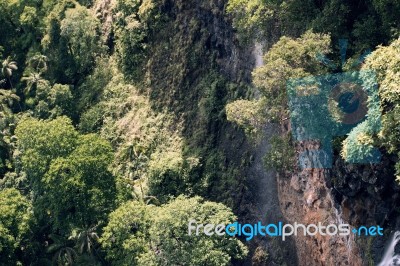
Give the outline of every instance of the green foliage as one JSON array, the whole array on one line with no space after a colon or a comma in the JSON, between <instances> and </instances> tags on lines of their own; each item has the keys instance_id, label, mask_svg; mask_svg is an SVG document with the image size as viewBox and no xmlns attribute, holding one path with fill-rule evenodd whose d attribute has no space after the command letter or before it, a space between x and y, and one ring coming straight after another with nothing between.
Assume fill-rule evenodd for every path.
<instances>
[{"instance_id":1,"label":"green foliage","mask_svg":"<svg viewBox=\"0 0 400 266\"><path fill-rule=\"evenodd\" d=\"M160 201L165 202L170 197L176 196L182 193L192 194L190 190L196 187L192 185L193 179L193 173L197 170L200 165L200 160L196 157L185 157L183 152L182 141L178 136L176 139L171 139L176 146L166 146L165 149L158 149L150 155L150 159L148 163L148 179L149 193L156 196Z\"/></svg>"},{"instance_id":2,"label":"green foliage","mask_svg":"<svg viewBox=\"0 0 400 266\"><path fill-rule=\"evenodd\" d=\"M38 120L31 118L26 118L21 120L16 129L15 134L18 140L18 144L19 150L22 154L21 159L24 169L33 185L37 184L38 187L34 187L35 190L39 189L41 179L48 170L52 161L60 157L67 157L77 146L78 135L69 119L65 117L61 117L50 121L42 120Z\"/></svg>"},{"instance_id":3,"label":"green foliage","mask_svg":"<svg viewBox=\"0 0 400 266\"><path fill-rule=\"evenodd\" d=\"M74 229L70 237L70 239L74 240L76 244L75 245L76 248L80 254L87 254L91 256L95 256L97 252L96 250L98 245L99 237L97 231L97 226L91 226L93 227Z\"/></svg>"},{"instance_id":4,"label":"green foliage","mask_svg":"<svg viewBox=\"0 0 400 266\"><path fill-rule=\"evenodd\" d=\"M400 127L399 129L400 106L396 105L393 109L384 114L382 118L382 129L379 135L380 140L389 153L396 153L400 148Z\"/></svg>"},{"instance_id":5,"label":"green foliage","mask_svg":"<svg viewBox=\"0 0 400 266\"><path fill-rule=\"evenodd\" d=\"M110 215L110 222L105 228L101 243L107 254L107 258L115 265L158 265L229 265L232 259L242 259L247 254L247 250L239 240L225 236L188 235L188 222L191 218L202 224L212 223L216 224L223 223L228 224L236 219L230 209L221 204L205 201L199 197L191 198L179 197L169 203L158 207L150 206L135 202L128 202L120 207Z\"/></svg>"},{"instance_id":6,"label":"green foliage","mask_svg":"<svg viewBox=\"0 0 400 266\"><path fill-rule=\"evenodd\" d=\"M149 241L149 229L152 224L152 214L151 210L153 207L144 205L141 203L135 201L131 201L122 205L110 214L108 225L104 228L104 232L101 238L101 244L107 255L107 259L114 265L138 265L141 261L151 249Z\"/></svg>"},{"instance_id":7,"label":"green foliage","mask_svg":"<svg viewBox=\"0 0 400 266\"><path fill-rule=\"evenodd\" d=\"M378 0L360 2L356 2L348 0L332 0L319 2L310 0L276 1L250 0L252 1L238 0L229 0L227 10L233 17L233 23L235 27L239 32L239 36L247 40L255 37L270 44L275 42L280 36L298 36L303 32L310 29L316 32L330 34L333 40L333 43L337 43L338 39L345 38L349 40L351 44L347 53L352 55L361 53L364 49L371 49L380 44L389 42L394 36L398 36L398 28L400 24L398 7L399 5L398 1ZM339 57L339 49L335 49Z\"/></svg>"},{"instance_id":8,"label":"green foliage","mask_svg":"<svg viewBox=\"0 0 400 266\"><path fill-rule=\"evenodd\" d=\"M262 113L265 105L264 105L263 101L238 100L231 103L226 106L226 113L228 121L236 122L240 126L244 128L248 133L253 134L253 133L257 134L259 130L261 130L267 123L266 115Z\"/></svg>"},{"instance_id":9,"label":"green foliage","mask_svg":"<svg viewBox=\"0 0 400 266\"><path fill-rule=\"evenodd\" d=\"M12 154L15 147L15 138L12 137L13 131L15 128L15 122L16 118L13 113L19 108L21 111L20 101L20 97L16 93L17 90L13 87L12 79L13 71L18 71L17 63L9 58L5 59L1 66L1 74L4 79L0 79L0 176L4 176L7 172L13 168L12 161ZM2 179L0 185L3 185L5 183Z\"/></svg>"},{"instance_id":10,"label":"green foliage","mask_svg":"<svg viewBox=\"0 0 400 266\"><path fill-rule=\"evenodd\" d=\"M287 89L287 81L292 78L298 78L325 73L327 69L318 62L318 56L330 53L330 36L322 34L316 34L308 31L299 38L295 39L287 37L283 37L265 54L264 59L265 65L256 68L253 74L253 80L254 84L262 94L260 100L238 100L227 105L227 114L228 120L233 121L242 126L248 131L257 132L263 132L261 129L265 126L267 122L274 122L283 125L287 124L289 116ZM285 136L280 137L276 136L271 139L271 146L270 151L266 154L265 161L267 168L274 168L282 171L286 169L291 169L294 164L294 148L289 137Z\"/></svg>"},{"instance_id":11,"label":"green foliage","mask_svg":"<svg viewBox=\"0 0 400 266\"><path fill-rule=\"evenodd\" d=\"M394 31L398 31L398 27L400 24L399 14L400 2L397 0L393 1L389 0L372 0L372 4L377 13L379 14L382 19L382 21L383 27L380 28L385 30L385 32L394 33L398 36L398 32L394 32Z\"/></svg>"},{"instance_id":12,"label":"green foliage","mask_svg":"<svg viewBox=\"0 0 400 266\"><path fill-rule=\"evenodd\" d=\"M65 0L56 4L47 17L46 30L46 34L42 40L42 45L46 54L49 58L49 62L52 66L49 70L49 74L59 82L63 84L79 84L85 76L93 70L96 57L102 54L105 50L100 39L100 24L97 18L91 12L91 11L72 0Z\"/></svg>"},{"instance_id":13,"label":"green foliage","mask_svg":"<svg viewBox=\"0 0 400 266\"><path fill-rule=\"evenodd\" d=\"M187 178L183 172L184 166L184 160L182 154L182 147L172 148L169 150L159 150L152 154L150 158L149 165L149 181L150 193L154 195L162 196L169 195L175 195L180 192L184 191L185 181L185 177Z\"/></svg>"},{"instance_id":14,"label":"green foliage","mask_svg":"<svg viewBox=\"0 0 400 266\"><path fill-rule=\"evenodd\" d=\"M20 99L20 97L16 95L14 91L12 90L8 90L0 89L0 110L1 114L3 117L11 115L13 107L15 107L16 104L14 103L19 103Z\"/></svg>"},{"instance_id":15,"label":"green foliage","mask_svg":"<svg viewBox=\"0 0 400 266\"><path fill-rule=\"evenodd\" d=\"M396 180L399 184L400 182L400 160L398 160L395 166L396 174ZM400 152L397 154L398 158L400 157Z\"/></svg>"},{"instance_id":16,"label":"green foliage","mask_svg":"<svg viewBox=\"0 0 400 266\"><path fill-rule=\"evenodd\" d=\"M44 82L36 86L36 92L34 98L28 98L26 101L27 106L33 111L33 115L38 118L45 119L51 118L55 118L59 116L66 115L71 113L71 106L73 97L69 85L54 84L52 87L48 82L44 81Z\"/></svg>"},{"instance_id":17,"label":"green foliage","mask_svg":"<svg viewBox=\"0 0 400 266\"><path fill-rule=\"evenodd\" d=\"M317 61L317 55L321 55L329 53L330 49L330 39L328 35L315 34L311 32L307 32L298 39L294 39L283 37L272 47L264 57L265 65L256 69L253 73L253 81L256 87L259 88L263 95L264 107L267 109L266 114L268 119L276 122L288 118L288 100L286 90L287 81L291 78L298 78L325 73L326 69Z\"/></svg>"},{"instance_id":18,"label":"green foliage","mask_svg":"<svg viewBox=\"0 0 400 266\"><path fill-rule=\"evenodd\" d=\"M95 135L84 135L79 138L77 148L67 157L53 160L48 171L42 179L43 185L46 193L41 200L42 207L49 215L48 219L54 224L54 227L67 232L75 227L86 227L94 225L106 219L106 215L110 212L114 205L115 187L115 181L113 175L109 172L108 168L112 161L113 153L109 143Z\"/></svg>"},{"instance_id":19,"label":"green foliage","mask_svg":"<svg viewBox=\"0 0 400 266\"><path fill-rule=\"evenodd\" d=\"M103 120L104 112L103 108L104 108L102 104L98 104L93 106L82 114L80 118L79 128L81 132L86 133L92 133L100 131L101 127L103 124Z\"/></svg>"},{"instance_id":20,"label":"green foliage","mask_svg":"<svg viewBox=\"0 0 400 266\"><path fill-rule=\"evenodd\" d=\"M67 44L69 53L74 59L74 74L82 73L86 73L91 70L94 64L96 56L102 52L102 48L100 44L99 31L100 26L99 22L91 13L87 8L78 5L74 8L65 10L65 18L61 21L60 28L60 34Z\"/></svg>"},{"instance_id":21,"label":"green foliage","mask_svg":"<svg viewBox=\"0 0 400 266\"><path fill-rule=\"evenodd\" d=\"M243 151L243 136L227 123L226 118L237 123L249 132L259 133L267 121L287 126L288 113L286 87L287 79L326 73L326 69L318 64L317 55L331 54L330 38L350 38L350 54L356 54L381 42L386 43L399 32L399 1L373 0L369 2L296 0L290 1L228 0L227 10L232 17L235 29L249 42L254 36L266 44L265 65L253 72L254 83L261 95L257 101L249 100L246 85L238 84L246 74L236 70L242 68L236 48L228 47L233 41L221 2L210 1L118 0L114 1L70 0L0 0L0 55L7 59L1 64L0 97L0 229L0 257L14 263L44 265L50 260L57 265L90 265L103 264L98 238L110 263L118 265L229 265L231 260L245 257L246 249L237 239L221 237L188 237L187 222L189 218L202 222L228 222L237 219L227 207L198 198L179 198L166 203L178 195L203 195L236 206L246 190L245 174L252 157L236 152ZM365 67L374 69L378 74L383 109L382 130L377 139L364 123L350 134L343 146L344 157L360 156L379 143L396 156L400 148L399 114L399 40L388 47L381 47L368 58ZM266 166L280 170L293 166L294 149L290 137L272 137L271 148L266 157ZM268 260L263 250L258 250L258 261ZM27 225L33 214L37 225L32 229ZM8 187L17 187L30 199L31 203L17 191ZM27 233L33 233L29 250L26 238ZM305 30L312 28L316 32L330 33L330 36ZM224 74L235 68L232 78ZM109 36L101 35L106 25ZM397 163L397 174L400 180L400 163ZM226 67L227 57L234 67ZM164 205L150 207L149 202ZM73 127L79 122L79 132Z\"/></svg>"},{"instance_id":22,"label":"green foliage","mask_svg":"<svg viewBox=\"0 0 400 266\"><path fill-rule=\"evenodd\" d=\"M362 67L365 69L369 69L374 70L377 74L378 81L380 85L379 90L379 95L386 110L390 109L395 104L400 103L400 90L398 84L400 84L400 79L398 69L400 65L400 60L396 57L400 51L400 38L389 45L390 46L381 46L376 50L369 56L367 57L365 65Z\"/></svg>"},{"instance_id":23,"label":"green foliage","mask_svg":"<svg viewBox=\"0 0 400 266\"><path fill-rule=\"evenodd\" d=\"M0 192L0 256L3 263L16 264L16 254L23 250L29 244L27 241L30 230L30 222L32 218L31 207L31 203L15 189L5 189Z\"/></svg>"},{"instance_id":24,"label":"green foliage","mask_svg":"<svg viewBox=\"0 0 400 266\"><path fill-rule=\"evenodd\" d=\"M260 35L267 35L265 31L259 32L259 30L265 29L264 25L272 21L274 12L279 6L273 4L266 4L265 1L257 0L246 1L244 0L232 0L228 2L227 11L233 15L234 23L235 27L240 31L241 35L245 34L247 38L249 38L257 34Z\"/></svg>"},{"instance_id":25,"label":"green foliage","mask_svg":"<svg viewBox=\"0 0 400 266\"><path fill-rule=\"evenodd\" d=\"M84 82L79 88L77 93L79 101L76 105L76 113L81 116L86 111L91 107L93 107L102 99L103 91L110 81L111 81L114 70L116 68L114 60L111 58L105 58L101 57L96 59L96 66L92 73L86 77Z\"/></svg>"},{"instance_id":26,"label":"green foliage","mask_svg":"<svg viewBox=\"0 0 400 266\"><path fill-rule=\"evenodd\" d=\"M37 14L38 12L36 8L31 6L25 6L20 16L19 21L21 24L23 26L27 28L32 28L36 25L38 24L38 18Z\"/></svg>"},{"instance_id":27,"label":"green foliage","mask_svg":"<svg viewBox=\"0 0 400 266\"><path fill-rule=\"evenodd\" d=\"M59 266L64 265L72 265L78 256L77 252L72 248L69 246L68 240L61 236L54 234L52 234L49 236L53 243L48 246L47 251L49 254L54 253L52 259L52 264L55 265Z\"/></svg>"},{"instance_id":28,"label":"green foliage","mask_svg":"<svg viewBox=\"0 0 400 266\"><path fill-rule=\"evenodd\" d=\"M147 45L146 38L148 37L150 25L154 26L154 23L157 17L155 6L152 0L139 1L135 0L117 0L114 10L116 15L115 24L116 50L123 73L127 76L138 80L143 72L142 68L147 51Z\"/></svg>"},{"instance_id":29,"label":"green foliage","mask_svg":"<svg viewBox=\"0 0 400 266\"><path fill-rule=\"evenodd\" d=\"M17 63L9 58L7 58L7 59L3 61L2 66L2 71L1 71L3 76L8 79L12 76L12 72L16 70L18 70Z\"/></svg>"},{"instance_id":30,"label":"green foliage","mask_svg":"<svg viewBox=\"0 0 400 266\"><path fill-rule=\"evenodd\" d=\"M76 132L69 119L64 116L51 121L28 118L21 121L16 129L19 151L23 153L21 157L23 169L27 174L32 186L38 216L51 222L54 228L66 233L70 232L74 227L85 228L104 221L108 212L114 207L115 187L115 178L108 169L113 159L113 150L108 142L93 134L85 135L80 135Z\"/></svg>"},{"instance_id":31,"label":"green foliage","mask_svg":"<svg viewBox=\"0 0 400 266\"><path fill-rule=\"evenodd\" d=\"M74 229L68 238L57 234L50 234L49 236L51 243L46 247L46 252L52 256L51 260L46 260L49 264L62 266L63 265L101 265L102 260L99 256L98 229L96 225L88 228L80 228Z\"/></svg>"},{"instance_id":32,"label":"green foliage","mask_svg":"<svg viewBox=\"0 0 400 266\"><path fill-rule=\"evenodd\" d=\"M285 136L273 136L270 140L270 145L271 145L269 150L266 154L264 158L264 162L267 169L275 169L281 171L290 171L295 164L296 159L295 158L295 151L290 134Z\"/></svg>"},{"instance_id":33,"label":"green foliage","mask_svg":"<svg viewBox=\"0 0 400 266\"><path fill-rule=\"evenodd\" d=\"M40 20L38 17L41 12L37 12L41 1L29 0L12 0L8 1L2 1L0 4L0 30L2 33L0 37L0 43L4 48L4 55L16 55L16 61L23 62L28 49L35 45L38 36L40 36Z\"/></svg>"},{"instance_id":34,"label":"green foliage","mask_svg":"<svg viewBox=\"0 0 400 266\"><path fill-rule=\"evenodd\" d=\"M312 28L319 32L331 33L337 41L337 38L349 38L348 34L342 35L346 32L346 28L352 7L351 6L350 1L331 0L324 3L323 7L319 14L315 14L314 20L310 23Z\"/></svg>"},{"instance_id":35,"label":"green foliage","mask_svg":"<svg viewBox=\"0 0 400 266\"><path fill-rule=\"evenodd\" d=\"M36 53L30 57L27 61L27 66L24 71L24 75L20 81L26 82L26 86L24 90L25 95L29 97L30 96L34 96L36 92L38 86L49 86L49 82L41 76L48 70L48 64L47 66L48 58L40 53Z\"/></svg>"},{"instance_id":36,"label":"green foliage","mask_svg":"<svg viewBox=\"0 0 400 266\"><path fill-rule=\"evenodd\" d=\"M256 38L262 41L266 41L273 42L281 36L295 36L307 29L311 18L318 13L318 12L313 1L275 1L253 0L248 1L244 0L228 0L227 12L233 16L233 24L238 31L240 37L249 42L252 38Z\"/></svg>"},{"instance_id":37,"label":"green foliage","mask_svg":"<svg viewBox=\"0 0 400 266\"><path fill-rule=\"evenodd\" d=\"M262 40L269 40L274 33L288 35L295 34L298 29L312 28L316 32L330 33L334 44L340 38L346 38L350 40L349 54L359 54L363 51L376 45L390 41L392 37L398 35L399 18L396 9L399 3L384 0L358 4L348 1L329 0L323 3L296 1L285 2L267 1L252 1L230 0L227 11L233 14L234 23L242 37L255 36L255 32L259 32L258 38ZM382 127L378 140L373 129L379 127L375 123L376 119L361 124L354 129L343 143L342 156L350 161L360 158L366 158L372 156L373 149L379 142L392 153L398 153L400 135L397 122L399 98L399 89L400 79L398 73L399 40L395 40L389 47L380 47L367 59L363 69L372 69L378 74L379 94L383 110ZM323 69L319 67L315 60L318 54L325 54L330 53L328 36L314 38L309 34L310 43L306 44L307 40L301 41L283 37L276 43L272 47L264 59L265 66L257 69L253 75L254 83L266 97L267 114L268 120L277 121L287 116L286 107L287 98L283 89L288 78L301 77L323 73ZM246 106L243 102L239 102L228 105L228 118L242 125L247 124L246 128L251 129L253 125L248 122L249 113L256 112L255 104ZM297 25L299 21L303 23L303 27ZM333 51L339 50L335 46ZM294 18L294 13L299 18ZM310 44L315 44L314 49Z\"/></svg>"},{"instance_id":38,"label":"green foliage","mask_svg":"<svg viewBox=\"0 0 400 266\"><path fill-rule=\"evenodd\" d=\"M92 132L100 128L100 133L112 143L116 150L116 154L114 172L116 176L120 177L121 188L128 186L133 198L145 199L149 196L153 196L162 201L166 200L169 196L176 196L186 191L190 171L197 166L196 159L192 157L186 158L183 153L183 146L180 125L174 125L171 115L166 112L157 113L151 109L151 105L148 98L139 94L139 90L135 87L126 83L118 69L112 65L110 70L113 77L102 91L99 103L91 108L81 118L80 127L83 132Z\"/></svg>"},{"instance_id":39,"label":"green foliage","mask_svg":"<svg viewBox=\"0 0 400 266\"><path fill-rule=\"evenodd\" d=\"M282 123L282 121L287 119L289 115L286 82L291 78L298 78L325 73L326 69L320 65L317 59L318 55L327 54L330 50L330 39L328 35L318 34L307 32L299 38L295 39L283 37L268 51L264 57L265 65L258 68L253 72L253 81L255 86L259 89L262 94L262 98L252 103L241 100L228 105L228 118L243 126L244 120L253 117L252 120L257 122L269 121ZM250 129L255 126L250 124ZM239 105L242 109L238 109Z\"/></svg>"},{"instance_id":40,"label":"green foliage","mask_svg":"<svg viewBox=\"0 0 400 266\"><path fill-rule=\"evenodd\" d=\"M342 151L342 156L346 161L351 162L358 161L356 160L363 161L368 161L366 160L373 157L373 153L376 143L373 138L374 131L368 121L365 121L359 125L350 132L348 136L344 141Z\"/></svg>"},{"instance_id":41,"label":"green foliage","mask_svg":"<svg viewBox=\"0 0 400 266\"><path fill-rule=\"evenodd\" d=\"M12 160L13 162L13 153L16 146L16 138L12 135L15 128L16 117L6 112L0 120L0 175L5 176L7 171L12 171L13 167ZM0 187L4 185L6 179L0 180Z\"/></svg>"},{"instance_id":42,"label":"green foliage","mask_svg":"<svg viewBox=\"0 0 400 266\"><path fill-rule=\"evenodd\" d=\"M368 102L368 109L367 118L361 123L352 129L343 143L343 147L341 153L342 157L348 162L352 163L363 162L370 162L377 161L379 156L375 147L377 143L373 136L381 130L381 110L380 101L377 89L376 78L374 72L360 72L363 83L363 88L368 95L367 104Z\"/></svg>"},{"instance_id":43,"label":"green foliage","mask_svg":"<svg viewBox=\"0 0 400 266\"><path fill-rule=\"evenodd\" d=\"M378 134L379 142L374 139L374 135L369 134L369 138L364 137L368 134L368 130L361 130L359 133L359 138L374 144L379 143L390 153L399 155L400 147L400 125L399 118L400 112L399 108L400 102L400 78L399 74L400 60L398 57L400 50L400 39L394 41L388 46L381 46L370 55L367 58L363 69L369 69L376 72L379 85L380 106L382 113L382 123L381 132ZM400 176L399 163L396 163L397 176Z\"/></svg>"},{"instance_id":44,"label":"green foliage","mask_svg":"<svg viewBox=\"0 0 400 266\"><path fill-rule=\"evenodd\" d=\"M199 1L195 2L177 1L172 4L167 1L157 1L156 7L160 13L160 26L149 35L149 47L151 51L147 65L148 71L144 78L145 84L149 86L148 91L152 109L161 112L168 111L168 119L173 126L179 125L178 136L182 136L184 165L191 166L193 161L196 166L184 170L190 173L179 179L185 181L185 190L180 192L189 195L200 195L215 200L227 202L232 206L240 201L239 196L245 177L244 169L239 167L243 156L230 151L233 144L239 146L243 139L242 133L237 134L236 129L226 122L225 106L228 101L245 95L248 91L248 84L242 79L246 72L241 66L236 68L235 53L224 40L231 40L232 35L228 34L225 38L218 38L229 28L221 2ZM212 23L211 18L216 18L225 25L217 26Z\"/></svg>"},{"instance_id":45,"label":"green foliage","mask_svg":"<svg viewBox=\"0 0 400 266\"><path fill-rule=\"evenodd\" d=\"M206 201L199 197L189 198L179 197L169 203L160 207L159 211L155 213L150 233L153 245L163 251L156 258L157 264L161 264L165 263L171 265L181 264L188 265L230 265L231 259L243 259L247 253L247 248L237 239L227 236L220 236L214 235L210 237L205 235L193 236L188 236L188 220L193 219L199 223L208 224L228 224L237 220L230 209L222 204Z\"/></svg>"}]
</instances>

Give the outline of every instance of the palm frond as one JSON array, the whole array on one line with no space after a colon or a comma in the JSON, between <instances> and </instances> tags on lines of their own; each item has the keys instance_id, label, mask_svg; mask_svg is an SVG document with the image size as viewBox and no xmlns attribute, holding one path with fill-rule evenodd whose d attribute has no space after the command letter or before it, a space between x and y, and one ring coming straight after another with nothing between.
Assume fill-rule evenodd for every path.
<instances>
[{"instance_id":1,"label":"palm frond","mask_svg":"<svg viewBox=\"0 0 400 266\"><path fill-rule=\"evenodd\" d=\"M18 69L16 61L11 61L10 58L7 58L7 59L3 61L2 66L2 73L6 78L10 78L12 75L12 71Z\"/></svg>"}]
</instances>

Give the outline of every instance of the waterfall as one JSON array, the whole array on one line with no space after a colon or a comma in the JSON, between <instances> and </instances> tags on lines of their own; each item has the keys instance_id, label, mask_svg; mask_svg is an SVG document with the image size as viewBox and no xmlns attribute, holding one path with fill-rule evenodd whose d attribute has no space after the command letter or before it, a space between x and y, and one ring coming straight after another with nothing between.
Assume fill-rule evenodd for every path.
<instances>
[{"instance_id":1,"label":"waterfall","mask_svg":"<svg viewBox=\"0 0 400 266\"><path fill-rule=\"evenodd\" d=\"M353 245L352 245L355 241L355 239L354 234L350 234L347 236L342 236L342 238L346 246L347 250L347 255L350 260L351 256ZM345 224L345 223L342 218L341 211L337 210L339 209L334 208L335 210L335 220L336 224Z\"/></svg>"},{"instance_id":2,"label":"waterfall","mask_svg":"<svg viewBox=\"0 0 400 266\"><path fill-rule=\"evenodd\" d=\"M263 45L260 43L256 42L254 47L253 52L255 59L255 66L256 68L264 65L263 58Z\"/></svg>"},{"instance_id":3,"label":"waterfall","mask_svg":"<svg viewBox=\"0 0 400 266\"><path fill-rule=\"evenodd\" d=\"M339 236L339 238L342 238L345 245L347 249L347 256L350 262L352 254L353 244L355 242L355 238L354 234L350 234L347 236ZM345 223L342 217L342 213L341 206L337 207L339 208L334 207L333 209L335 210L334 217L334 222L339 225L340 224L345 224ZM332 206L335 206L333 198L331 193L329 193L329 198L331 202Z\"/></svg>"},{"instance_id":4,"label":"waterfall","mask_svg":"<svg viewBox=\"0 0 400 266\"><path fill-rule=\"evenodd\" d=\"M400 264L400 255L395 255L395 248L397 244L400 240L400 231L396 231L391 240L388 246L387 246L381 262L377 265L380 266L399 266Z\"/></svg>"},{"instance_id":5,"label":"waterfall","mask_svg":"<svg viewBox=\"0 0 400 266\"><path fill-rule=\"evenodd\" d=\"M264 65L263 54L263 46L261 43L257 42L256 41L253 49L252 52L253 58L254 56L255 64L254 69L255 69ZM255 99L259 99L261 96L261 94L259 90L257 89L255 89L254 94Z\"/></svg>"}]
</instances>

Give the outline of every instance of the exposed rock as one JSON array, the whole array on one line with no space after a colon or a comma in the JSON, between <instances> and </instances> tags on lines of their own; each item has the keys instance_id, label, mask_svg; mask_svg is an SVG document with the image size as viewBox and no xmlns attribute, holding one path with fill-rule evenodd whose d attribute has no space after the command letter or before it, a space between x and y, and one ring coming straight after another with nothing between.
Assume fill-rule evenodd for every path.
<instances>
[{"instance_id":1,"label":"exposed rock","mask_svg":"<svg viewBox=\"0 0 400 266\"><path fill-rule=\"evenodd\" d=\"M298 175L293 175L290 182L290 185L295 191L300 192L302 190L300 182L300 179Z\"/></svg>"},{"instance_id":2,"label":"exposed rock","mask_svg":"<svg viewBox=\"0 0 400 266\"><path fill-rule=\"evenodd\" d=\"M337 224L341 222L337 214L338 212L334 206L330 190L326 185L326 176L330 174L324 170L304 170L300 175L306 177L306 188L299 191L300 186L292 186L298 182L298 175L294 174L290 179L281 175L278 179L278 186L282 209L284 216L290 223L317 224L320 222L325 225L330 223ZM339 265L362 265L362 262L359 250L354 243L354 240L339 236L322 236L318 234L315 236L306 236L299 234L295 239L299 261L299 265L309 266L316 265L330 265L334 266ZM285 204L288 200L293 204L289 205ZM348 216L349 210L346 210Z\"/></svg>"}]
</instances>

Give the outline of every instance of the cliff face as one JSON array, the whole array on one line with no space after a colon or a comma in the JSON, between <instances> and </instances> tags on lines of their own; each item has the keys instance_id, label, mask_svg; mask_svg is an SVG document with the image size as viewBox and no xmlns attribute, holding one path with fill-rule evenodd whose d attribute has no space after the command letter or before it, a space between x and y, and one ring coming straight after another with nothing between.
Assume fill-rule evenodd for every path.
<instances>
[{"instance_id":1,"label":"cliff face","mask_svg":"<svg viewBox=\"0 0 400 266\"><path fill-rule=\"evenodd\" d=\"M398 214L400 205L399 196L399 187L394 179L394 158L385 155L381 160L381 163L376 165L350 165L345 163L340 159L336 160L329 176L326 181L327 186L331 187L335 201L340 207L342 211L342 217L344 221L355 226L365 225L366 226L372 226L379 225L384 228L384 237L378 238L365 237L357 239L356 243L360 250L360 254L363 260L363 265L377 265L382 259L387 244L391 236L400 226L400 218Z\"/></svg>"},{"instance_id":2,"label":"cliff face","mask_svg":"<svg viewBox=\"0 0 400 266\"><path fill-rule=\"evenodd\" d=\"M381 261L385 248L385 244L389 239L390 234L398 228L399 222L398 211L399 205L398 188L393 177L393 163L390 158L384 157L379 165L352 165L346 163L337 155L332 169L314 169L299 171L295 173L278 176L278 187L281 209L284 216L290 222L300 222L306 224L331 224L347 223L353 227L378 225L384 228L385 236L381 237L356 236L352 234L348 237L332 236L325 236L305 237L301 235L295 238L298 257L300 265L376 265Z\"/></svg>"},{"instance_id":3,"label":"cliff face","mask_svg":"<svg viewBox=\"0 0 400 266\"><path fill-rule=\"evenodd\" d=\"M289 177L280 176L278 179L278 185L281 208L284 215L291 223L316 224L320 222L325 225L330 224L339 224L344 222L341 217L331 193L331 189L327 188L326 181L329 174L326 170L313 169L315 170L304 170ZM337 236L323 236L319 235L313 236L305 236L300 234L295 238L298 257L299 257L299 265L362 265L362 261L360 256L360 252L352 235L349 238Z\"/></svg>"},{"instance_id":4,"label":"cliff face","mask_svg":"<svg viewBox=\"0 0 400 266\"><path fill-rule=\"evenodd\" d=\"M162 25L149 36L147 63L144 67L145 94L149 95L153 110L167 110L177 115L176 123L183 125L186 158L193 156L200 158L200 166L191 175L193 194L199 194L207 198L223 202L234 209L240 221L273 223L278 221L309 224L346 222L354 225L383 224L394 212L398 199L384 196L391 182L389 178L376 179L376 172L381 172L383 176L390 176L390 167L372 168L351 168L337 160L332 171L302 171L285 176L266 171L263 166L263 157L268 148L268 139L275 128L269 127L264 130L265 138L255 145L249 142L242 131L226 120L225 105L234 99L254 97L251 87L251 72L257 63L251 45L243 48L239 45L231 22L225 12L226 0L195 1L191 0L164 0L159 4ZM376 263L383 248L383 243L377 243L368 248L365 240L357 241L353 238L331 237L305 237L300 235L283 242L276 239L256 239L249 243L251 253L245 265L363 265L371 258L366 249L373 249L373 259ZM112 0L98 1L94 8L103 22L106 39L112 37L111 20Z\"/></svg>"}]
</instances>

